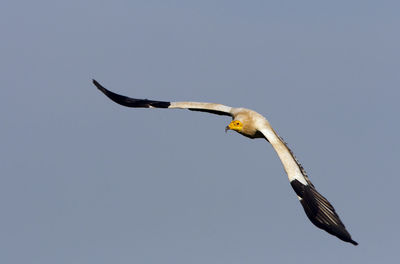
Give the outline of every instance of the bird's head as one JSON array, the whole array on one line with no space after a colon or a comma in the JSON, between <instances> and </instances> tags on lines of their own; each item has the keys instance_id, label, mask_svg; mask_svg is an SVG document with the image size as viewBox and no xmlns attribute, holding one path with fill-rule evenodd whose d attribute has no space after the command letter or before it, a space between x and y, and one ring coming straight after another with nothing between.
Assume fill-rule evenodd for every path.
<instances>
[{"instance_id":1,"label":"bird's head","mask_svg":"<svg viewBox=\"0 0 400 264\"><path fill-rule=\"evenodd\" d=\"M252 139L257 138L265 138L263 134L258 130L258 122L253 120L253 118L246 116L236 116L234 120L225 128L225 131L232 130L237 132L244 136L245 136ZM263 117L262 121L266 120Z\"/></svg>"},{"instance_id":2,"label":"bird's head","mask_svg":"<svg viewBox=\"0 0 400 264\"><path fill-rule=\"evenodd\" d=\"M239 133L242 132L243 128L243 123L241 121L237 120L233 120L225 129L225 131L232 130L239 132Z\"/></svg>"}]
</instances>

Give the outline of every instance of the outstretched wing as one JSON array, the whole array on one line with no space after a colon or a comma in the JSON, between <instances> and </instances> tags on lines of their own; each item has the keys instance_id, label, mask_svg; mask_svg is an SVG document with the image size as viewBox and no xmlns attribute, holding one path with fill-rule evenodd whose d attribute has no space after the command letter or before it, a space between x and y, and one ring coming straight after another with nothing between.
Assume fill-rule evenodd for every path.
<instances>
[{"instance_id":1,"label":"outstretched wing","mask_svg":"<svg viewBox=\"0 0 400 264\"><path fill-rule=\"evenodd\" d=\"M304 169L284 140L274 132L270 133L266 130L262 130L264 135L268 141L268 136L273 140L272 145L277 152L287 172L292 187L296 193L301 204L302 205L307 216L314 225L322 229L344 241L349 242L355 245L359 244L353 240L340 219L334 208L325 197L322 196L316 189L309 179Z\"/></svg>"},{"instance_id":2,"label":"outstretched wing","mask_svg":"<svg viewBox=\"0 0 400 264\"><path fill-rule=\"evenodd\" d=\"M319 193L312 184L305 185L296 179L290 182L292 187L296 193L302 205L307 216L314 225L322 229L344 241L349 242L355 245L359 245L356 241L352 240L351 236L346 229L335 210L328 200Z\"/></svg>"},{"instance_id":3,"label":"outstretched wing","mask_svg":"<svg viewBox=\"0 0 400 264\"><path fill-rule=\"evenodd\" d=\"M142 108L163 108L188 109L188 110L204 112L215 114L228 116L232 116L231 112L233 108L228 106L212 103L188 102L175 102L159 101L144 99L138 99L132 98L117 94L108 90L95 80L93 80L93 84L109 98L113 101L119 104L127 107Z\"/></svg>"}]
</instances>

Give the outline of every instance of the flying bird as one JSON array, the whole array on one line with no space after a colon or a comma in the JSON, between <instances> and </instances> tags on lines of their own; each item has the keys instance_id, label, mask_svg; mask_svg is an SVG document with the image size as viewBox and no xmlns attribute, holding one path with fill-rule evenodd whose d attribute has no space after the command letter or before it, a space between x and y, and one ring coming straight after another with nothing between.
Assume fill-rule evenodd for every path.
<instances>
[{"instance_id":1,"label":"flying bird","mask_svg":"<svg viewBox=\"0 0 400 264\"><path fill-rule=\"evenodd\" d=\"M180 109L185 109L204 112L232 117L232 120L225 130L233 130L251 139L260 138L266 139L272 146L279 157L288 176L290 183L296 194L309 220L316 226L346 242L358 245L351 237L335 210L328 200L319 193L309 179L305 171L285 142L275 131L271 126L267 119L260 114L250 109L230 107L221 104L194 102L175 102L159 101L144 99L137 99L124 96L111 92L105 88L95 80L93 80L94 85L109 98L113 101L119 104L127 107L142 108L157 108Z\"/></svg>"}]
</instances>

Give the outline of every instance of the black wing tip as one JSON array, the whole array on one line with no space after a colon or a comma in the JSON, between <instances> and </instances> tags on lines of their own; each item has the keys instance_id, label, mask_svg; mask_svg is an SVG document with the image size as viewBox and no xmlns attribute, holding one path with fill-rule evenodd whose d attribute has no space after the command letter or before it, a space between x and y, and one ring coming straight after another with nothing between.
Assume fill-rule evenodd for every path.
<instances>
[{"instance_id":1,"label":"black wing tip","mask_svg":"<svg viewBox=\"0 0 400 264\"><path fill-rule=\"evenodd\" d=\"M353 240L349 241L350 243L356 246L358 245L358 242L357 242Z\"/></svg>"},{"instance_id":2,"label":"black wing tip","mask_svg":"<svg viewBox=\"0 0 400 264\"><path fill-rule=\"evenodd\" d=\"M94 79L92 79L92 83L100 90L104 92L105 90L106 92L106 88L104 87L98 82Z\"/></svg>"},{"instance_id":3,"label":"black wing tip","mask_svg":"<svg viewBox=\"0 0 400 264\"><path fill-rule=\"evenodd\" d=\"M346 229L344 225L341 221L335 210L328 200L316 191L314 187L308 185L304 185L296 179L290 182L292 187L296 193L301 199L300 202L302 205L309 220L316 226L337 237L343 241L348 242L356 246L358 243L352 239L349 233ZM323 209L330 207L328 211ZM320 206L321 203L325 205ZM333 217L334 221L331 220Z\"/></svg>"},{"instance_id":4,"label":"black wing tip","mask_svg":"<svg viewBox=\"0 0 400 264\"><path fill-rule=\"evenodd\" d=\"M130 98L111 92L94 79L92 79L93 84L97 87L98 91L99 90L112 100L117 103L126 106L131 106L126 104L130 99Z\"/></svg>"},{"instance_id":5,"label":"black wing tip","mask_svg":"<svg viewBox=\"0 0 400 264\"><path fill-rule=\"evenodd\" d=\"M102 92L109 98L113 101L119 104L127 107L146 108L152 107L159 108L168 108L171 104L171 102L159 101L150 100L146 99L140 99L132 98L117 94L108 90L104 87L98 82L94 79L92 79L93 84Z\"/></svg>"},{"instance_id":6,"label":"black wing tip","mask_svg":"<svg viewBox=\"0 0 400 264\"><path fill-rule=\"evenodd\" d=\"M344 232L340 235L338 235L332 234L336 236L343 241L346 242L350 243L356 246L358 245L358 242L354 241L351 237L347 230L344 228L345 229L341 231Z\"/></svg>"}]
</instances>

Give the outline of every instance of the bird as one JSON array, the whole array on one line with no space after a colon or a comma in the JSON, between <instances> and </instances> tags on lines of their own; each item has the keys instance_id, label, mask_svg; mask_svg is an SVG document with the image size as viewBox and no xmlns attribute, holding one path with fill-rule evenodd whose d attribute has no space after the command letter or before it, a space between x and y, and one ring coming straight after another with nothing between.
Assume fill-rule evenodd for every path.
<instances>
[{"instance_id":1,"label":"bird","mask_svg":"<svg viewBox=\"0 0 400 264\"><path fill-rule=\"evenodd\" d=\"M284 140L278 135L264 116L255 111L249 109L232 107L220 104L199 102L174 102L132 98L109 91L93 78L93 84L112 101L126 107L139 108L187 109L193 111L197 111L226 116L230 116L233 120L225 127L225 132L229 130L235 131L244 136L251 139L262 138L270 143L281 161L290 183L308 218L315 226L344 241L358 246L358 242L354 241L331 204L326 198L319 193L309 179L306 172Z\"/></svg>"}]
</instances>

